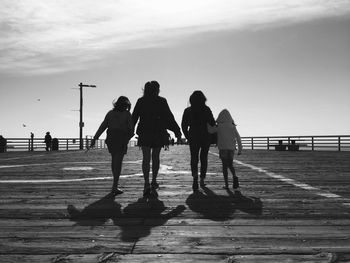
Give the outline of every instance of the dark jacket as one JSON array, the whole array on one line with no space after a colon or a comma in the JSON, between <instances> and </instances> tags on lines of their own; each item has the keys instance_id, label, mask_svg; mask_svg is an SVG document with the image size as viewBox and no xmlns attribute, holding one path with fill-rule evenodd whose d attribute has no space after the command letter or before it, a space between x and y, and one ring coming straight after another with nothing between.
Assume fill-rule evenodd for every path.
<instances>
[{"instance_id":1,"label":"dark jacket","mask_svg":"<svg viewBox=\"0 0 350 263\"><path fill-rule=\"evenodd\" d=\"M140 135L145 134L153 134L157 136L166 134L166 129L170 130L174 132L176 136L181 136L181 130L176 122L172 113L165 98L158 96L156 97L143 97L139 98L135 106L132 114L132 118L135 126L139 119L139 123L137 127L136 134Z\"/></svg>"},{"instance_id":2,"label":"dark jacket","mask_svg":"<svg viewBox=\"0 0 350 263\"><path fill-rule=\"evenodd\" d=\"M191 107L186 108L184 111L181 125L183 133L190 142L195 140L200 141L206 140L210 141L211 136L208 132L207 127L208 122L211 126L215 126L215 120L211 111L207 105L199 109Z\"/></svg>"},{"instance_id":3,"label":"dark jacket","mask_svg":"<svg viewBox=\"0 0 350 263\"><path fill-rule=\"evenodd\" d=\"M51 135L47 134L46 136L45 134L45 142L46 144L50 144L52 142L52 138Z\"/></svg>"}]
</instances>

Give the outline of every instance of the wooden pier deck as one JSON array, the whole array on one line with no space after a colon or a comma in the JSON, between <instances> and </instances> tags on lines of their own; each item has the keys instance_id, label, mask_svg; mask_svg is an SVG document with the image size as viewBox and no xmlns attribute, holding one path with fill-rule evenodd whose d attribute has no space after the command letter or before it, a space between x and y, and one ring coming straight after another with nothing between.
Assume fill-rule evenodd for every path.
<instances>
[{"instance_id":1,"label":"wooden pier deck","mask_svg":"<svg viewBox=\"0 0 350 263\"><path fill-rule=\"evenodd\" d=\"M143 179L141 173L141 153L137 147L130 148L126 156L120 183L125 192L114 199L107 195L111 186L110 158L107 150L92 150L87 153L81 151L61 152L12 152L0 154L0 262L52 262L56 263L75 262L232 262L350 262L350 152L306 152L245 151L237 158L236 169L241 185L240 194L224 190L220 163L216 148L211 148L206 187L196 194L192 194L189 161L189 150L187 146L174 146L168 151L162 151L158 196L147 200L142 199Z\"/></svg>"}]
</instances>

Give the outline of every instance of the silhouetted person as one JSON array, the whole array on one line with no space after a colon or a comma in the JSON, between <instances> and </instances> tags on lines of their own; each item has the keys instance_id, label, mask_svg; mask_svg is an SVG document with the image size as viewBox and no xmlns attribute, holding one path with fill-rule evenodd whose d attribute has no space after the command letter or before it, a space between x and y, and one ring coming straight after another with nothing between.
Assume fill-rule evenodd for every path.
<instances>
[{"instance_id":1,"label":"silhouetted person","mask_svg":"<svg viewBox=\"0 0 350 263\"><path fill-rule=\"evenodd\" d=\"M242 145L240 136L236 128L236 126L228 110L224 109L220 113L216 121L217 123L217 127L208 125L208 129L209 133L217 133L217 144L219 151L219 156L222 162L222 167L225 184L224 188L227 189L229 188L228 179L228 168L231 172L233 177L233 189L237 190L239 186L239 182L234 169L233 164L234 155L237 143L238 147L238 155L240 155L242 151Z\"/></svg>"},{"instance_id":2,"label":"silhouetted person","mask_svg":"<svg viewBox=\"0 0 350 263\"><path fill-rule=\"evenodd\" d=\"M124 192L118 188L119 178L121 173L123 157L127 152L127 146L129 141L133 135L134 128L130 112L131 104L128 98L124 96L120 96L116 102L113 102L114 109L109 111L106 115L104 120L101 124L99 128L93 138L91 142L91 147L94 147L95 142L107 128L107 135L106 142L108 150L112 157L112 162L111 166L114 180L113 179L112 194L117 195Z\"/></svg>"},{"instance_id":3,"label":"silhouetted person","mask_svg":"<svg viewBox=\"0 0 350 263\"><path fill-rule=\"evenodd\" d=\"M30 135L30 139L31 137L30 142L30 151L33 151L34 149L34 133L31 132Z\"/></svg>"},{"instance_id":4,"label":"silhouetted person","mask_svg":"<svg viewBox=\"0 0 350 263\"><path fill-rule=\"evenodd\" d=\"M182 130L187 140L188 140L191 154L191 168L193 180L193 186L192 184L193 191L198 191L198 166L199 158L201 163L200 174L200 184L203 188L205 184L204 180L206 176L208 161L208 153L210 146L211 140L211 136L207 130L207 122L211 125L215 125L215 121L212 113L210 109L206 104L206 98L202 92L203 91L194 91L190 98L190 102L191 106L185 109L183 114L182 121Z\"/></svg>"},{"instance_id":5,"label":"silhouetted person","mask_svg":"<svg viewBox=\"0 0 350 263\"><path fill-rule=\"evenodd\" d=\"M139 98L133 111L132 117L135 125L139 121L136 132L138 136L138 145L141 147L143 155L142 169L144 178L144 188L143 195L148 196L152 190L158 189L159 185L157 181L157 177L159 168L159 157L161 149L166 143L168 140L168 136L167 129L173 131L179 140L181 137L181 132L179 126L177 124L165 98L159 96L159 83L156 81L152 81L145 84L143 97ZM152 158L152 181L150 186L149 177L151 156Z\"/></svg>"},{"instance_id":6,"label":"silhouetted person","mask_svg":"<svg viewBox=\"0 0 350 263\"><path fill-rule=\"evenodd\" d=\"M1 134L0 137L0 153L2 153L6 152L7 142L7 141Z\"/></svg>"},{"instance_id":7,"label":"silhouetted person","mask_svg":"<svg viewBox=\"0 0 350 263\"><path fill-rule=\"evenodd\" d=\"M46 132L45 138L44 141L46 146L45 149L46 151L50 151L51 150L52 142L52 138L50 134L50 132Z\"/></svg>"}]
</instances>

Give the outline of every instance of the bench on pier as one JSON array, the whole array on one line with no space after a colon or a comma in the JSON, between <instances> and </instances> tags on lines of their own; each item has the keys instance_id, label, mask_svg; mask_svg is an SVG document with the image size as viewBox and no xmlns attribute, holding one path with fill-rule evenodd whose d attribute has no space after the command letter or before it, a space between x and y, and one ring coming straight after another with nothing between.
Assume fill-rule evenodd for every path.
<instances>
[{"instance_id":1,"label":"bench on pier","mask_svg":"<svg viewBox=\"0 0 350 263\"><path fill-rule=\"evenodd\" d=\"M283 140L278 140L279 143L275 145L271 145L269 146L274 146L276 151L284 151L288 149L288 151L299 151L299 147L302 146L307 146L307 144L297 144L296 145L295 140L291 140L290 143L286 144L283 144Z\"/></svg>"}]
</instances>

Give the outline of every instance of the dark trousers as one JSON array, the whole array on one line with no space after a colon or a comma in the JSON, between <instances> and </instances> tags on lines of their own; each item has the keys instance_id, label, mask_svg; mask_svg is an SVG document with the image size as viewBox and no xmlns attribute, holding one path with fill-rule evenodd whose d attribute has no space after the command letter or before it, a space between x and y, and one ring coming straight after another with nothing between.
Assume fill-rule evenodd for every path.
<instances>
[{"instance_id":1,"label":"dark trousers","mask_svg":"<svg viewBox=\"0 0 350 263\"><path fill-rule=\"evenodd\" d=\"M191 170L193 178L196 179L198 178L198 167L199 159L201 164L200 171L200 177L201 179L205 179L208 165L208 152L210 147L210 143L206 140L204 141L190 141L189 146L190 146L191 160Z\"/></svg>"}]
</instances>

